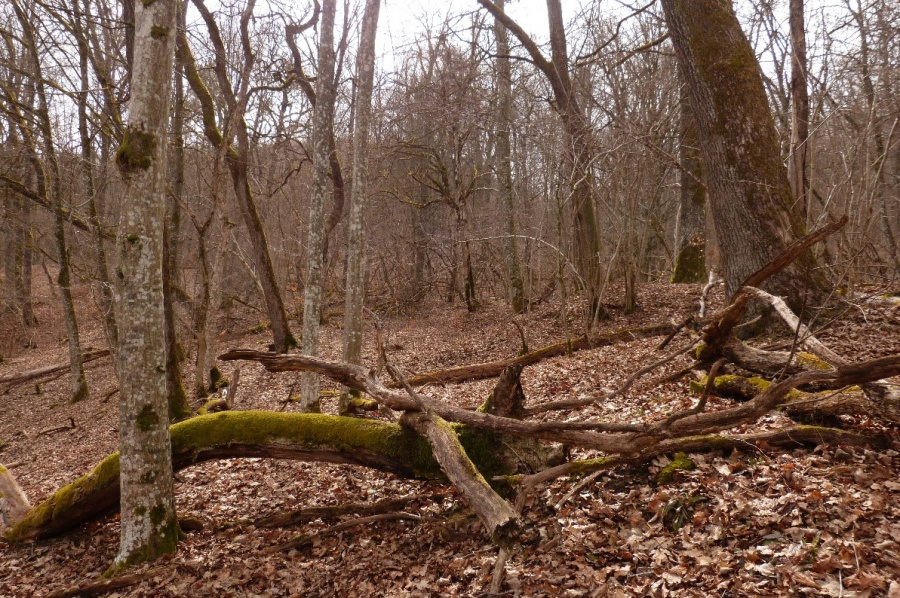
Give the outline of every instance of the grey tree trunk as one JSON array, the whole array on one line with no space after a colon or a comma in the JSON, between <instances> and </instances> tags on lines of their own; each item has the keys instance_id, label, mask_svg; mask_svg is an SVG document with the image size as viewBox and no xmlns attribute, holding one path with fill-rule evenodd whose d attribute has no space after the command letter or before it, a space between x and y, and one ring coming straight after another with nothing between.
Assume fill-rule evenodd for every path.
<instances>
[{"instance_id":1,"label":"grey tree trunk","mask_svg":"<svg viewBox=\"0 0 900 598\"><path fill-rule=\"evenodd\" d=\"M507 269L509 298L513 313L518 314L524 312L527 306L524 291L524 285L517 247L515 205L512 176L511 133L513 114L512 115L511 66L508 33L502 23L495 19L494 32L497 47L496 76L498 98L497 115L496 147L499 200L505 222L506 231L505 256ZM505 0L498 0L497 4L500 9L504 8Z\"/></svg>"},{"instance_id":2,"label":"grey tree trunk","mask_svg":"<svg viewBox=\"0 0 900 598\"><path fill-rule=\"evenodd\" d=\"M116 307L119 326L119 364L121 396L119 426L121 505L121 532L120 551L110 572L175 551L178 535L174 501L166 380L165 320L162 276L165 205L167 134L177 23L178 0L157 0L150 3L136 3L134 58L128 120L124 137L116 155L116 162L124 182L123 205L118 237Z\"/></svg>"},{"instance_id":3,"label":"grey tree trunk","mask_svg":"<svg viewBox=\"0 0 900 598\"><path fill-rule=\"evenodd\" d=\"M706 249L706 211L707 197L702 159L700 153L696 122L691 109L690 102L683 85L680 100L681 141L679 145L680 177L680 201L676 220L675 243L675 259L672 278L672 283L694 283L706 281L705 253Z\"/></svg>"},{"instance_id":4,"label":"grey tree trunk","mask_svg":"<svg viewBox=\"0 0 900 598\"><path fill-rule=\"evenodd\" d=\"M804 0L789 0L789 23L791 43L791 127L790 154L788 165L791 187L797 202L797 208L805 222L808 215L808 147L810 111L807 78L807 54L805 34Z\"/></svg>"},{"instance_id":5,"label":"grey tree trunk","mask_svg":"<svg viewBox=\"0 0 900 598\"><path fill-rule=\"evenodd\" d=\"M82 359L78 327L71 290L70 269L65 224L66 219L62 196L61 173L54 143L51 119L40 59L40 55L31 17L17 1L13 0L13 6L23 31L24 44L29 52L37 106L34 111L42 141L43 165L36 152L36 146L32 140L28 145L41 193L53 207L55 215L54 224L54 241L58 262L57 284L59 289L67 334L72 386L71 403L77 402L88 397L88 389Z\"/></svg>"},{"instance_id":6,"label":"grey tree trunk","mask_svg":"<svg viewBox=\"0 0 900 598\"><path fill-rule=\"evenodd\" d=\"M364 210L368 191L368 147L372 106L375 54L375 41L381 0L366 0L357 59L357 87L353 150L352 182L348 222L345 307L343 340L344 362L360 365L363 334L363 311L365 292ZM347 411L351 390L342 388L339 410L341 414Z\"/></svg>"},{"instance_id":7,"label":"grey tree trunk","mask_svg":"<svg viewBox=\"0 0 900 598\"><path fill-rule=\"evenodd\" d=\"M179 232L181 220L181 208L179 202L182 198L184 186L184 100L183 65L177 65L175 72L174 106L172 112L172 157L170 181L171 189L174 200L167 200L166 205L167 217L165 223L163 243L163 287L165 322L167 393L170 421L177 421L190 415L191 411L183 382L180 364L174 305L174 286L177 282ZM185 28L185 6L179 1L178 28Z\"/></svg>"},{"instance_id":8,"label":"grey tree trunk","mask_svg":"<svg viewBox=\"0 0 900 598\"><path fill-rule=\"evenodd\" d=\"M663 0L662 4L680 69L683 74L698 127L700 146L706 170L707 189L722 258L722 273L730 296L748 276L766 264L804 231L803 222L795 206L785 166L781 161L778 138L763 86L761 72L752 49L742 30L729 0ZM794 307L802 305L805 289L809 288L814 295L824 287L824 281L812 270L816 260L808 251L801 259L770 280L767 286L776 293L787 296Z\"/></svg>"},{"instance_id":9,"label":"grey tree trunk","mask_svg":"<svg viewBox=\"0 0 900 598\"><path fill-rule=\"evenodd\" d=\"M314 112L313 137L313 179L310 192L310 211L307 244L307 274L304 292L304 305L302 343L301 350L304 355L314 356L318 355L318 338L321 313L321 299L323 279L324 223L324 207L328 188L330 165L330 155L328 139L328 132L334 119L334 106L335 96L334 75L335 61L334 42L335 0L323 0L318 55L318 66L316 84L317 99ZM309 412L320 412L318 375L304 371L301 377L301 410Z\"/></svg>"}]
</instances>

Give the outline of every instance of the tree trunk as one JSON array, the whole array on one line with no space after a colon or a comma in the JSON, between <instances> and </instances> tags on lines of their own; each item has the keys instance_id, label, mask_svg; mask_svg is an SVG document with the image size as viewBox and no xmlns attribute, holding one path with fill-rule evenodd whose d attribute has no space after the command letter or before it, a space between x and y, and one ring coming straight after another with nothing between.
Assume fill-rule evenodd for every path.
<instances>
[{"instance_id":1,"label":"tree trunk","mask_svg":"<svg viewBox=\"0 0 900 598\"><path fill-rule=\"evenodd\" d=\"M603 283L603 272L599 262L600 238L595 211L594 184L592 172L595 150L591 128L575 95L569 69L566 39L560 0L547 0L551 50L551 59L547 60L537 45L520 26L510 19L493 0L477 0L516 37L528 52L532 60L548 80L553 92L553 108L560 116L566 136L566 154L568 186L571 194L571 202L574 207L574 245L575 261L581 281L589 296L591 320L605 316L600 300Z\"/></svg>"},{"instance_id":2,"label":"tree trunk","mask_svg":"<svg viewBox=\"0 0 900 598\"><path fill-rule=\"evenodd\" d=\"M495 19L494 30L497 45L496 76L498 98L497 115L496 148L499 201L506 227L505 256L507 269L509 298L513 313L518 314L524 312L527 307L524 291L524 285L517 247L515 205L512 178L511 133L513 114L512 110L511 67L508 33L500 21ZM500 9L504 9L505 0L500 0L496 3Z\"/></svg>"},{"instance_id":3,"label":"tree trunk","mask_svg":"<svg viewBox=\"0 0 900 598\"><path fill-rule=\"evenodd\" d=\"M89 49L86 32L82 19L90 19L88 1L84 0L84 12L78 2L74 2L72 25L78 46L81 87L77 98L78 112L78 123L81 146L81 163L88 204L88 220L92 227L96 253L97 280L95 286L107 341L110 350L116 352L118 339L113 302L112 284L107 263L105 242L97 208L98 196L102 187L96 184L93 165L94 157L92 141L88 126L88 97L91 82L89 72Z\"/></svg>"},{"instance_id":4,"label":"tree trunk","mask_svg":"<svg viewBox=\"0 0 900 598\"><path fill-rule=\"evenodd\" d=\"M683 74L698 127L700 146L704 161L709 199L721 251L723 276L730 297L747 276L763 267L795 238L803 235L803 222L795 206L786 171L780 156L779 143L763 86L761 71L729 0L663 0L663 7L680 69ZM825 285L820 276L810 271L816 260L809 253L768 281L768 286L776 293L788 296L793 306L802 304L805 287L810 286L815 294Z\"/></svg>"},{"instance_id":5,"label":"tree trunk","mask_svg":"<svg viewBox=\"0 0 900 598\"><path fill-rule=\"evenodd\" d=\"M70 269L65 226L66 218L63 204L60 169L53 138L53 131L40 60L40 55L31 20L17 1L12 4L23 31L23 38L30 56L37 107L34 112L37 119L37 127L41 134L43 156L46 166L46 171L40 161L35 144L31 140L29 150L32 154L31 160L34 167L41 193L54 208L54 241L58 262L57 284L59 288L68 342L68 348L71 367L72 391L70 402L77 402L88 397L88 389L81 356L79 332L71 290Z\"/></svg>"},{"instance_id":6,"label":"tree trunk","mask_svg":"<svg viewBox=\"0 0 900 598\"><path fill-rule=\"evenodd\" d=\"M304 355L314 356L318 354L318 338L321 313L321 299L323 282L324 218L324 209L330 166L330 154L328 140L328 132L334 119L335 90L334 85L335 54L334 49L334 25L336 0L323 0L322 16L318 55L318 69L316 83L317 100L314 112L313 141L313 179L310 192L310 212L307 245L307 274L304 292L304 303L302 349ZM305 371L301 378L301 410L309 412L320 412L318 376Z\"/></svg>"},{"instance_id":7,"label":"tree trunk","mask_svg":"<svg viewBox=\"0 0 900 598\"><path fill-rule=\"evenodd\" d=\"M174 89L174 105L172 111L172 158L170 182L173 199L166 201L167 217L165 221L163 241L163 288L165 327L166 359L166 391L169 409L169 421L174 422L190 415L191 410L185 390L182 377L176 325L173 284L177 283L178 251L181 217L180 201L182 200L184 185L184 101L183 64L175 66ZM179 28L185 28L185 6L179 0L178 5L178 16Z\"/></svg>"},{"instance_id":8,"label":"tree trunk","mask_svg":"<svg viewBox=\"0 0 900 598\"><path fill-rule=\"evenodd\" d=\"M791 135L788 168L791 187L797 202L797 209L805 222L808 216L808 169L807 165L810 111L807 81L807 59L804 11L804 0L789 0L789 23L791 43Z\"/></svg>"},{"instance_id":9,"label":"tree trunk","mask_svg":"<svg viewBox=\"0 0 900 598\"><path fill-rule=\"evenodd\" d=\"M111 572L175 551L178 535L174 501L166 380L165 321L162 272L165 209L167 134L177 23L178 0L158 0L136 5L135 49L128 122L122 142L116 153L116 162L126 187L122 196L125 200L117 239L118 255L116 304L119 327L119 365L121 394L119 428L121 473L120 480L122 510L120 550Z\"/></svg>"},{"instance_id":10,"label":"tree trunk","mask_svg":"<svg viewBox=\"0 0 900 598\"><path fill-rule=\"evenodd\" d=\"M290 331L282 297L275 277L274 268L264 230L251 189L248 175L249 153L249 142L247 126L243 116L247 99L247 88L254 59L250 48L245 45L241 93L236 97L228 74L225 47L214 17L201 0L193 1L208 28L211 40L216 51L215 71L220 90L224 94L228 112L228 124L224 131L230 138L224 138L216 122L216 108L211 94L200 76L183 31L179 33L179 58L184 66L191 87L201 104L205 136L215 148L223 150L231 176L235 194L246 228L258 274L273 334L274 345L277 351L284 352L297 344ZM242 15L241 26L245 31L253 8L252 1ZM233 132L237 138L236 146L231 146L230 137Z\"/></svg>"},{"instance_id":11,"label":"tree trunk","mask_svg":"<svg viewBox=\"0 0 900 598\"><path fill-rule=\"evenodd\" d=\"M354 150L348 233L346 271L346 291L343 342L344 360L349 363L361 364L365 286L364 208L367 199L368 187L368 147L371 116L375 55L375 41L381 0L367 0L365 9L357 58L357 86L353 152ZM345 413L349 404L350 390L343 387L338 412Z\"/></svg>"},{"instance_id":12,"label":"tree trunk","mask_svg":"<svg viewBox=\"0 0 900 598\"><path fill-rule=\"evenodd\" d=\"M679 146L680 172L680 201L676 221L675 250L675 261L672 278L672 283L697 283L706 281L705 253L706 249L706 188L703 182L704 175L696 124L683 84L680 99L680 115L681 137Z\"/></svg>"}]
</instances>

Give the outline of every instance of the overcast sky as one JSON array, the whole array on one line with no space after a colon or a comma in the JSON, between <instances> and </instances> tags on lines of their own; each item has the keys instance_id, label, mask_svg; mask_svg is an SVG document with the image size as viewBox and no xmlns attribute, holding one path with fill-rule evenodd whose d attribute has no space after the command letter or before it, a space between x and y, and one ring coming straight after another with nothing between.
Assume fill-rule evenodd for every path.
<instances>
[{"instance_id":1,"label":"overcast sky","mask_svg":"<svg viewBox=\"0 0 900 598\"><path fill-rule=\"evenodd\" d=\"M425 29L426 23L436 29L445 19L447 15L456 15L480 9L477 0L452 0L448 1L422 0L384 0L379 19L378 51L385 69L390 71L392 62L391 54L400 53L411 40ZM506 12L527 32L539 43L548 40L548 28L546 0L507 0ZM568 22L577 11L582 0L562 0L564 21Z\"/></svg>"}]
</instances>

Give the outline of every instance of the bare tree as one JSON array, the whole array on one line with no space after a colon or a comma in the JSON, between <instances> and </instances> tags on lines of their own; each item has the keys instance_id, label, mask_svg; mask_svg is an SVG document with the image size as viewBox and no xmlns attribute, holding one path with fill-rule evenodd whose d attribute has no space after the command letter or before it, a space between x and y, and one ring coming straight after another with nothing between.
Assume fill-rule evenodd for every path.
<instances>
[{"instance_id":1,"label":"bare tree","mask_svg":"<svg viewBox=\"0 0 900 598\"><path fill-rule=\"evenodd\" d=\"M66 219L61 181L62 175L54 142L54 134L36 34L32 16L17 0L13 0L13 6L22 29L22 39L29 55L34 92L37 103L33 112L42 143L39 156L37 145L23 118L20 118L20 131L25 139L37 180L39 193L54 209L54 239L58 262L57 284L59 288L67 334L72 383L71 403L88 398L88 388L84 370L78 326L71 289L71 272L66 234ZM18 103L13 110L19 111Z\"/></svg>"},{"instance_id":2,"label":"bare tree","mask_svg":"<svg viewBox=\"0 0 900 598\"><path fill-rule=\"evenodd\" d=\"M335 0L323 0L318 57L318 64L312 145L314 174L310 195L309 231L307 241L307 272L304 301L302 344L302 354L312 356L317 355L323 279L324 226L324 207L327 191L326 186L329 176L331 152L328 141L328 133L333 124L335 95L334 72L335 59L334 42ZM303 372L301 386L301 408L305 411L320 411L319 396L319 380L316 374Z\"/></svg>"},{"instance_id":3,"label":"bare tree","mask_svg":"<svg viewBox=\"0 0 900 598\"><path fill-rule=\"evenodd\" d=\"M360 364L363 332L363 310L365 294L365 267L364 210L368 192L368 156L375 60L375 41L381 0L367 0L364 12L359 47L357 51L357 89L356 94L352 178L348 232L346 268L346 289L343 339L344 359L347 363ZM347 412L350 390L342 390L339 412Z\"/></svg>"},{"instance_id":4,"label":"bare tree","mask_svg":"<svg viewBox=\"0 0 900 598\"><path fill-rule=\"evenodd\" d=\"M177 24L178 0L160 0L135 6L135 46L128 119L124 137L116 153L116 162L126 188L117 242L118 251L116 307L119 327L120 415L119 427L121 506L121 543L112 572L175 551L178 535L174 499L166 379L165 323L162 274L165 204L167 133Z\"/></svg>"},{"instance_id":5,"label":"bare tree","mask_svg":"<svg viewBox=\"0 0 900 598\"><path fill-rule=\"evenodd\" d=\"M795 237L802 236L803 223L795 206L786 171L780 155L778 139L763 87L760 69L749 43L741 28L730 2L726 0L699 0L689 5L671 0L662 3L680 68L684 76L694 115L697 121L711 208L721 251L723 276L728 294L733 293L747 276L767 263ZM817 290L822 283L820 274L810 271L815 263L811 254L807 254L799 265L790 267L769 282L776 292L789 296L793 305L801 305L806 287Z\"/></svg>"},{"instance_id":6,"label":"bare tree","mask_svg":"<svg viewBox=\"0 0 900 598\"><path fill-rule=\"evenodd\" d=\"M499 199L506 223L505 257L509 282L509 292L510 302L513 312L517 314L523 312L527 307L524 291L524 285L518 253L516 231L516 216L514 192L512 177L512 155L510 142L511 130L513 124L511 66L510 51L507 30L499 20L495 19L494 31L497 51L496 65L497 99L497 120L498 124L496 133L497 179L499 191ZM499 0L496 5L503 11L505 0Z\"/></svg>"}]
</instances>

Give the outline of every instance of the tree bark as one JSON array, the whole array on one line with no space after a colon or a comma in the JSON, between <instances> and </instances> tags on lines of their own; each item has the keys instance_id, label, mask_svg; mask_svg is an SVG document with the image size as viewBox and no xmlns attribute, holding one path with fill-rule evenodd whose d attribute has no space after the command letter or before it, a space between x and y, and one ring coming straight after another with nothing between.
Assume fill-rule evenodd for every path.
<instances>
[{"instance_id":1,"label":"tree bark","mask_svg":"<svg viewBox=\"0 0 900 598\"><path fill-rule=\"evenodd\" d=\"M136 5L135 47L128 121L124 137L116 153L116 162L126 188L117 242L118 253L116 305L119 328L119 365L121 393L119 427L121 472L120 481L122 510L120 550L110 573L175 550L178 536L174 502L166 379L165 323L162 268L166 178L167 134L177 24L178 0L157 0Z\"/></svg>"},{"instance_id":2,"label":"tree bark","mask_svg":"<svg viewBox=\"0 0 900 598\"><path fill-rule=\"evenodd\" d=\"M173 199L167 199L166 206L167 216L164 229L163 244L163 288L165 327L166 359L166 383L170 422L178 421L190 415L191 411L183 381L179 356L173 284L177 284L178 252L181 217L181 208L179 203L182 199L184 186L184 119L185 111L184 100L184 65L178 64L175 68L171 135L172 139L172 155L170 181ZM185 5L178 1L178 29L185 28Z\"/></svg>"},{"instance_id":3,"label":"tree bark","mask_svg":"<svg viewBox=\"0 0 900 598\"><path fill-rule=\"evenodd\" d=\"M328 140L328 132L333 123L335 94L334 83L335 54L334 49L334 25L336 0L323 0L323 5L318 55L318 67L316 83L316 93L317 99L314 111L313 138L313 179L310 191L310 211L307 244L307 273L304 291L304 304L302 345L301 350L304 355L314 356L318 354L318 340L321 311L321 299L323 282L324 220L324 209L330 166L330 154ZM301 378L301 409L308 412L320 412L318 376L305 371Z\"/></svg>"},{"instance_id":4,"label":"tree bark","mask_svg":"<svg viewBox=\"0 0 900 598\"><path fill-rule=\"evenodd\" d=\"M367 0L364 14L359 48L357 52L357 84L355 120L353 146L354 150L348 231L346 266L346 288L343 342L344 361L360 365L363 333L363 311L365 292L365 267L364 210L368 192L368 155L375 59L375 41L381 0ZM350 390L343 387L339 407L340 414L347 412L350 396Z\"/></svg>"},{"instance_id":5,"label":"tree bark","mask_svg":"<svg viewBox=\"0 0 900 598\"><path fill-rule=\"evenodd\" d=\"M696 124L684 84L682 84L680 99L680 119L681 137L679 147L679 159L681 163L680 178L680 198L675 227L675 260L672 278L672 283L696 283L706 281L706 214L707 194L704 182L704 172L700 149Z\"/></svg>"},{"instance_id":6,"label":"tree bark","mask_svg":"<svg viewBox=\"0 0 900 598\"><path fill-rule=\"evenodd\" d=\"M698 126L700 145L704 161L709 198L722 258L722 272L728 295L732 295L746 277L766 264L795 238L803 235L804 230L780 155L778 139L763 86L761 72L752 49L728 0L663 0L662 4L680 69L684 76L692 107ZM788 296L792 305L798 307L803 301L805 287L810 287L815 294L825 283L811 270L816 261L809 253L768 281L772 292Z\"/></svg>"},{"instance_id":7,"label":"tree bark","mask_svg":"<svg viewBox=\"0 0 900 598\"><path fill-rule=\"evenodd\" d=\"M807 78L808 65L805 33L804 0L789 0L789 24L791 43L791 127L790 153L788 167L791 187L797 202L797 209L805 223L808 216L808 169L807 165L810 111Z\"/></svg>"},{"instance_id":8,"label":"tree bark","mask_svg":"<svg viewBox=\"0 0 900 598\"><path fill-rule=\"evenodd\" d=\"M497 100L496 165L499 200L505 223L506 237L504 250L507 269L509 299L513 314L523 313L527 308L522 271L517 249L515 201L512 174L511 132L513 117L510 49L507 30L499 20L495 18L494 29L497 50L496 67ZM500 10L504 10L505 0L498 0L497 5Z\"/></svg>"}]
</instances>

